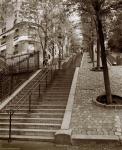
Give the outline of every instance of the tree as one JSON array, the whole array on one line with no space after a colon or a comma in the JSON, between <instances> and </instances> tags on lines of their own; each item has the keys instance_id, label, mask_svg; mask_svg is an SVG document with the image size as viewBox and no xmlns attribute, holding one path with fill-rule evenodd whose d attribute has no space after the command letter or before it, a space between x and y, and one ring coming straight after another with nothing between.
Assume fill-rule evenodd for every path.
<instances>
[{"instance_id":1,"label":"tree","mask_svg":"<svg viewBox=\"0 0 122 150\"><path fill-rule=\"evenodd\" d=\"M121 35L122 31L122 15L120 12L119 15L118 13L116 17L115 15L115 18L113 22L112 21L111 34L109 38L108 45L111 50L112 51L117 52L121 52L122 54L122 33Z\"/></svg>"},{"instance_id":2,"label":"tree","mask_svg":"<svg viewBox=\"0 0 122 150\"><path fill-rule=\"evenodd\" d=\"M107 99L108 104L111 104L112 102L112 98L110 84L108 69L106 56L105 47L104 41L105 43L104 36L102 22L101 17L102 17L100 13L101 13L101 8L104 3L104 0L102 0L98 2L98 0L94 0L92 3L92 5L94 9L96 17L97 25L98 32L101 48L101 57L103 69L104 81L105 88Z\"/></svg>"},{"instance_id":3,"label":"tree","mask_svg":"<svg viewBox=\"0 0 122 150\"><path fill-rule=\"evenodd\" d=\"M105 0L77 0L74 2L75 1L70 1L70 4L74 4L73 5L77 3L78 8L80 12L81 15L86 14L90 16L92 22L93 19L94 23L94 26L95 24L97 34L99 38L98 40L99 40L101 48L101 57L103 69L104 81L105 88L107 100L107 103L110 104L112 103L112 98L110 85L109 76L108 68L107 64L106 55L105 44L105 40L103 26L102 20L103 16L104 15L108 13L110 11L111 7L115 6L117 4L112 4L109 2Z\"/></svg>"},{"instance_id":4,"label":"tree","mask_svg":"<svg viewBox=\"0 0 122 150\"><path fill-rule=\"evenodd\" d=\"M53 20L54 18L55 12L54 12L56 5L53 4L48 2L49 1L43 2L42 2L38 0L28 0L24 2L23 1L21 8L22 6L22 11L21 13L24 21L25 21L29 22L28 26L29 28L33 26L35 26L35 32L36 40L39 41L41 49L43 53L43 59L45 59L46 55L46 50L47 52L48 45L51 39L53 38L54 34L53 35L54 28L54 24Z\"/></svg>"},{"instance_id":5,"label":"tree","mask_svg":"<svg viewBox=\"0 0 122 150\"><path fill-rule=\"evenodd\" d=\"M64 8L61 1L59 0L58 0L58 4L57 1L51 0L50 1L46 0L45 2L37 0L27 0L27 1L22 3L22 11L21 13L23 17L23 20L31 22L31 25L29 22L29 26L34 26L34 24L36 29L35 32L36 36L38 41L39 41L41 49L43 53L43 59L45 59L47 51L48 51L51 44L54 49L55 45L56 44L62 52L62 59L63 57L63 48L64 48L63 44L65 40L66 36L68 36L68 29L67 25L69 21L65 13L64 12ZM58 37L60 36L61 38ZM54 52L53 53L54 55Z\"/></svg>"}]
</instances>

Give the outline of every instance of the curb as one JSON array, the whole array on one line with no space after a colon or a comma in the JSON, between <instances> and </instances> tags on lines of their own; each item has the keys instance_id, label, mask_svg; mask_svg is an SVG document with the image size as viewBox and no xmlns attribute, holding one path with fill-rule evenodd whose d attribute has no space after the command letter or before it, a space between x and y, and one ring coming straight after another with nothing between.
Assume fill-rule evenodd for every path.
<instances>
[{"instance_id":1,"label":"curb","mask_svg":"<svg viewBox=\"0 0 122 150\"><path fill-rule=\"evenodd\" d=\"M78 134L80 135L76 134L78 135L73 135L72 138L72 144L75 145L79 145L83 142L119 142L120 141L120 137L115 135L110 136L108 135L109 136L101 135L82 135Z\"/></svg>"},{"instance_id":2,"label":"curb","mask_svg":"<svg viewBox=\"0 0 122 150\"><path fill-rule=\"evenodd\" d=\"M69 95L67 104L64 116L61 127L61 129L56 132L55 137L55 142L61 144L65 144L63 143L67 144L70 144L71 142L71 134L72 132L70 128L70 124L72 112L74 100L76 87L78 75L79 69L79 67L77 67L75 71L71 87L70 93Z\"/></svg>"},{"instance_id":3,"label":"curb","mask_svg":"<svg viewBox=\"0 0 122 150\"><path fill-rule=\"evenodd\" d=\"M112 109L112 108L115 109L122 109L122 105L110 105L112 104L109 105L103 104L99 102L95 99L92 100L95 105L101 107ZM118 94L117 96L119 96Z\"/></svg>"},{"instance_id":4,"label":"curb","mask_svg":"<svg viewBox=\"0 0 122 150\"><path fill-rule=\"evenodd\" d=\"M77 83L78 75L79 71L79 67L76 67L72 83L69 95L67 104L64 116L61 127L61 129L56 132L55 137L55 142L59 144L71 144L72 139L70 138L72 138L71 133L72 135L72 130L70 128L70 124L71 118L73 107L75 95ZM83 65L84 55L84 53L81 61L81 65L80 67L84 66Z\"/></svg>"}]
</instances>

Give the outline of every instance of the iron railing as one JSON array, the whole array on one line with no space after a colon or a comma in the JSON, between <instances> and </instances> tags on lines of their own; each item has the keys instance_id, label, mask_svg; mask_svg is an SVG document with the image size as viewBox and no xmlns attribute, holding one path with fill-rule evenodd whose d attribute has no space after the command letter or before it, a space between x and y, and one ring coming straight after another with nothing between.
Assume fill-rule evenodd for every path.
<instances>
[{"instance_id":1,"label":"iron railing","mask_svg":"<svg viewBox=\"0 0 122 150\"><path fill-rule=\"evenodd\" d=\"M21 108L21 106L25 104L28 105L28 113L31 113L32 99L33 95L38 101L39 98L42 102L43 98L42 99L44 91L48 88L48 87L55 75L57 69L60 69L56 67L58 66L58 59L53 65L53 62L45 68L43 68L41 74L40 74L38 79L36 79L34 84L29 88L21 89L24 90L28 90L21 96L23 97L20 97L17 101L16 97L9 102L10 103L6 105L1 111L2 112L7 112L9 116L9 123L8 138L9 143L12 139L12 117L14 116L15 112L18 112ZM36 97L35 94L35 90L36 92ZM17 94L16 96L18 96Z\"/></svg>"},{"instance_id":2,"label":"iron railing","mask_svg":"<svg viewBox=\"0 0 122 150\"><path fill-rule=\"evenodd\" d=\"M9 75L8 77L6 73L2 71L1 73L0 71L0 101L1 103L3 99L6 98L7 95L9 95L10 88L9 84L10 86L10 79Z\"/></svg>"},{"instance_id":3,"label":"iron railing","mask_svg":"<svg viewBox=\"0 0 122 150\"><path fill-rule=\"evenodd\" d=\"M42 100L42 96L44 91L48 88L48 86L52 80L54 76L57 69L56 70L56 66L57 64L54 65L52 64L48 66L42 70L42 73L38 80L36 80L36 82L27 90L29 91L26 91L24 95L16 102L14 102L14 100L11 101L9 106L7 105L3 110L2 108L2 112L7 112L9 115L9 126L8 141L10 142L12 139L12 118L15 113L15 112L19 111L22 105L27 104L28 106L28 113L32 112L31 111L32 97L33 96L35 97L34 93L36 89L36 92L38 92L38 94L36 98L38 99L38 98Z\"/></svg>"},{"instance_id":4,"label":"iron railing","mask_svg":"<svg viewBox=\"0 0 122 150\"><path fill-rule=\"evenodd\" d=\"M1 101L11 94L15 89L23 83L23 80L22 82L18 82L16 86L14 83L16 74L25 73L25 72L28 73L33 72L35 70L39 69L40 65L39 67L39 51L36 51L36 52L24 54L13 56L6 58L5 58L1 56L0 57L0 101Z\"/></svg>"},{"instance_id":5,"label":"iron railing","mask_svg":"<svg viewBox=\"0 0 122 150\"><path fill-rule=\"evenodd\" d=\"M12 94L21 84L22 86L22 84L29 76L29 74L24 77L22 75L20 76L11 74L11 75L3 71L1 72L0 73L0 102L1 102L6 98Z\"/></svg>"},{"instance_id":6,"label":"iron railing","mask_svg":"<svg viewBox=\"0 0 122 150\"><path fill-rule=\"evenodd\" d=\"M18 73L31 71L39 69L40 66L39 61L39 51L34 51L36 52L23 54L13 56L6 58L6 64L9 64L9 67L10 73Z\"/></svg>"}]
</instances>

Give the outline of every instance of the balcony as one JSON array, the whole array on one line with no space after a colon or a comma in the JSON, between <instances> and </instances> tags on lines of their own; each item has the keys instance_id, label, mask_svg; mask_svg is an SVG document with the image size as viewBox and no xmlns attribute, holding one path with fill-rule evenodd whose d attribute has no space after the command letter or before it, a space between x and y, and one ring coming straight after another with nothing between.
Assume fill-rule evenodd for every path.
<instances>
[{"instance_id":1,"label":"balcony","mask_svg":"<svg viewBox=\"0 0 122 150\"><path fill-rule=\"evenodd\" d=\"M2 29L2 33L5 33L6 31L6 27L3 27Z\"/></svg>"},{"instance_id":2,"label":"balcony","mask_svg":"<svg viewBox=\"0 0 122 150\"><path fill-rule=\"evenodd\" d=\"M14 40L18 40L19 36L20 35L14 35Z\"/></svg>"},{"instance_id":3,"label":"balcony","mask_svg":"<svg viewBox=\"0 0 122 150\"><path fill-rule=\"evenodd\" d=\"M1 45L7 44L6 43L6 36L3 36L1 40Z\"/></svg>"},{"instance_id":4,"label":"balcony","mask_svg":"<svg viewBox=\"0 0 122 150\"><path fill-rule=\"evenodd\" d=\"M19 29L16 29L14 35L14 40L18 40L19 36Z\"/></svg>"}]
</instances>

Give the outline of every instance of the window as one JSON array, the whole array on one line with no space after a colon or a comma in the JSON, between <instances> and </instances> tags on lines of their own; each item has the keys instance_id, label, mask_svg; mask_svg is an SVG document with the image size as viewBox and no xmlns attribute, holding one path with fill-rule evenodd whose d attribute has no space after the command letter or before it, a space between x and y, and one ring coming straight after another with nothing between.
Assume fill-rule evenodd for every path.
<instances>
[{"instance_id":1,"label":"window","mask_svg":"<svg viewBox=\"0 0 122 150\"><path fill-rule=\"evenodd\" d=\"M5 25L2 29L2 33L4 33L6 31L6 27Z\"/></svg>"},{"instance_id":2,"label":"window","mask_svg":"<svg viewBox=\"0 0 122 150\"><path fill-rule=\"evenodd\" d=\"M5 56L6 54L6 50L2 50L1 53L2 56Z\"/></svg>"},{"instance_id":3,"label":"window","mask_svg":"<svg viewBox=\"0 0 122 150\"><path fill-rule=\"evenodd\" d=\"M3 36L1 40L1 45L5 44L6 42L6 36Z\"/></svg>"},{"instance_id":4,"label":"window","mask_svg":"<svg viewBox=\"0 0 122 150\"><path fill-rule=\"evenodd\" d=\"M18 39L19 35L19 29L16 29L14 35L14 40Z\"/></svg>"},{"instance_id":5,"label":"window","mask_svg":"<svg viewBox=\"0 0 122 150\"><path fill-rule=\"evenodd\" d=\"M14 46L14 50L15 49L13 54L15 55L18 54L19 50L18 52L18 44Z\"/></svg>"},{"instance_id":6,"label":"window","mask_svg":"<svg viewBox=\"0 0 122 150\"><path fill-rule=\"evenodd\" d=\"M36 29L33 27L29 27L29 33L28 34L30 38L35 38L36 36Z\"/></svg>"},{"instance_id":7,"label":"window","mask_svg":"<svg viewBox=\"0 0 122 150\"><path fill-rule=\"evenodd\" d=\"M34 43L30 42L29 41L28 49L30 53L34 51L35 50L35 46Z\"/></svg>"},{"instance_id":8,"label":"window","mask_svg":"<svg viewBox=\"0 0 122 150\"><path fill-rule=\"evenodd\" d=\"M48 53L48 59L50 59L50 55Z\"/></svg>"},{"instance_id":9,"label":"window","mask_svg":"<svg viewBox=\"0 0 122 150\"><path fill-rule=\"evenodd\" d=\"M14 26L17 22L17 19L14 19Z\"/></svg>"}]
</instances>

